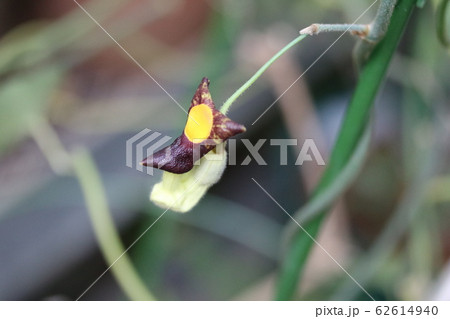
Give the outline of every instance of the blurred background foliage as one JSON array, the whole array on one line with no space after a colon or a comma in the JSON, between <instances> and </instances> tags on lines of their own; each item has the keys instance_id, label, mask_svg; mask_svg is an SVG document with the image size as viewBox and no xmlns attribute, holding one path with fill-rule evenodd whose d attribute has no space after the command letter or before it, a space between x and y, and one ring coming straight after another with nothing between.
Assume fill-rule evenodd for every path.
<instances>
[{"instance_id":1,"label":"blurred background foliage","mask_svg":"<svg viewBox=\"0 0 450 319\"><path fill-rule=\"evenodd\" d=\"M89 149L98 168L106 194L108 207L126 248L164 212L148 200L149 191L161 175L149 176L125 166L125 141L146 127L176 138L187 120L184 112L71 0L3 0L0 7L0 300L72 300L78 298L107 267L96 240L79 183L68 174L67 155L79 149ZM317 240L378 300L450 299L450 224L449 109L450 65L447 50L440 44L435 28L438 1L429 1L414 12L375 105L372 143L364 168L328 218ZM273 297L279 262L283 256L282 229L291 221L250 179L256 178L290 214L304 204L322 171L316 165L294 166L298 151L290 147L287 165L279 165L279 149L266 143L260 152L269 165L228 166L224 176L192 212L182 215L168 211L128 252L141 279L159 300L267 300ZM350 23L374 1L210 0L79 0L80 4L186 109L202 76L211 79L211 93L219 106L274 53L298 35L298 30L315 22ZM232 108L229 117L247 126L247 132L237 139L316 138L324 155L329 153L357 78L351 55L355 38L345 34L255 125L251 124L338 36L334 33L306 39L294 50L281 58ZM321 250L314 250L299 285L298 299L364 299L368 298ZM128 298L109 271L82 298L94 300L120 300ZM238 164L248 155L238 139ZM376 5L359 22L368 24L375 14ZM60 152L60 142L68 152Z\"/></svg>"}]
</instances>

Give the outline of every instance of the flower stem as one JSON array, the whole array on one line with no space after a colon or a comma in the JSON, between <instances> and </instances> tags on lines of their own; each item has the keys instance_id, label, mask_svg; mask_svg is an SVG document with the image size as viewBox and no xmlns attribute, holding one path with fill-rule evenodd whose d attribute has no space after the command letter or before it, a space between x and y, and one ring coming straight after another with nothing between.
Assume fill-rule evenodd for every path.
<instances>
[{"instance_id":1,"label":"flower stem","mask_svg":"<svg viewBox=\"0 0 450 319\"><path fill-rule=\"evenodd\" d=\"M306 35L300 35L288 44L277 53L258 70L254 75L237 90L235 92L231 97L229 97L221 107L220 110L223 114L227 113L232 103L234 103L237 98L241 95L259 78L268 67L287 51L306 37Z\"/></svg>"}]
</instances>

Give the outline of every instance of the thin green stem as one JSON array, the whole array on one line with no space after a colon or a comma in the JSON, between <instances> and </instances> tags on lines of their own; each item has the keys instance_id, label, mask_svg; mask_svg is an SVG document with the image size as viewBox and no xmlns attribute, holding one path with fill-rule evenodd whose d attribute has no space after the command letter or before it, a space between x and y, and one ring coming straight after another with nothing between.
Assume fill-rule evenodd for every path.
<instances>
[{"instance_id":1,"label":"thin green stem","mask_svg":"<svg viewBox=\"0 0 450 319\"><path fill-rule=\"evenodd\" d=\"M386 35L378 44L373 51L369 59L362 69L359 80L343 122L327 168L316 189L313 196L318 196L336 178L351 156L367 124L372 106L375 98L383 80L390 61L417 0L399 0L394 12ZM282 300L287 300L292 298L295 292L300 275L304 268L307 258L314 242L299 229L293 238L281 267L279 280L275 299ZM320 215L304 226L306 231L313 237L317 236L326 213L324 210Z\"/></svg>"},{"instance_id":2,"label":"thin green stem","mask_svg":"<svg viewBox=\"0 0 450 319\"><path fill-rule=\"evenodd\" d=\"M355 179L362 168L365 159L369 149L371 130L371 126L367 125L366 129L349 161L336 178L318 195L309 201L293 215L294 219L301 224L306 224L328 207L342 194ZM291 223L284 229L284 242L288 243L292 236L297 231L298 227L295 223Z\"/></svg>"},{"instance_id":3,"label":"thin green stem","mask_svg":"<svg viewBox=\"0 0 450 319\"><path fill-rule=\"evenodd\" d=\"M263 73L268 67L286 52L292 47L298 43L306 37L306 35L300 35L288 44L277 53L258 70L254 75L237 90L236 90L234 94L227 99L220 109L223 114L227 113L231 105L235 102L237 98L245 92Z\"/></svg>"},{"instance_id":4,"label":"thin green stem","mask_svg":"<svg viewBox=\"0 0 450 319\"><path fill-rule=\"evenodd\" d=\"M70 154L64 147L57 134L45 118L41 118L35 122L30 124L30 131L33 137L51 166L55 173L74 174L80 185L88 210L95 234L99 243L101 251L105 258L106 262L112 266L111 270L114 276L125 293L131 300L154 300L153 296L140 278L127 254L121 241L110 212L104 188L97 168L94 162L86 150L80 151L75 155ZM94 283L86 289L80 297L91 288Z\"/></svg>"},{"instance_id":5,"label":"thin green stem","mask_svg":"<svg viewBox=\"0 0 450 319\"><path fill-rule=\"evenodd\" d=\"M39 116L35 116L32 121L30 119L29 129L30 133L46 158L53 172L60 175L65 175L70 173L71 163L70 155L66 151L54 129L49 124L46 118Z\"/></svg>"},{"instance_id":6,"label":"thin green stem","mask_svg":"<svg viewBox=\"0 0 450 319\"><path fill-rule=\"evenodd\" d=\"M131 260L125 252L125 249L119 237L107 203L105 191L97 168L93 160L87 151L80 151L73 157L73 165L75 174L80 184L83 193L90 218L103 255L108 264L112 266L111 270L124 291L131 300L154 300L153 296L148 290L135 270Z\"/></svg>"}]
</instances>

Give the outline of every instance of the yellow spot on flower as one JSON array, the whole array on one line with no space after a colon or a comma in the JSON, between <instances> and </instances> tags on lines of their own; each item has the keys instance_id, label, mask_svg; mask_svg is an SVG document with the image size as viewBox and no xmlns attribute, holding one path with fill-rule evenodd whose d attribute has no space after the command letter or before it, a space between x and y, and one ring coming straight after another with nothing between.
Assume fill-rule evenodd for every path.
<instances>
[{"instance_id":1,"label":"yellow spot on flower","mask_svg":"<svg viewBox=\"0 0 450 319\"><path fill-rule=\"evenodd\" d=\"M204 104L200 104L191 108L185 128L184 132L187 138L192 142L199 143L208 138L210 135L213 123L213 118L212 109L208 105Z\"/></svg>"}]
</instances>

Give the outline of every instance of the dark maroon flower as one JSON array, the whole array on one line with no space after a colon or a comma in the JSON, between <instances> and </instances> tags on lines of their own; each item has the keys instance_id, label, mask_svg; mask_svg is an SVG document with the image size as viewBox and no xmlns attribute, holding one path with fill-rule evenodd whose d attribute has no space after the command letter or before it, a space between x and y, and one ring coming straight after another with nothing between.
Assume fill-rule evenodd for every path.
<instances>
[{"instance_id":1,"label":"dark maroon flower","mask_svg":"<svg viewBox=\"0 0 450 319\"><path fill-rule=\"evenodd\" d=\"M170 145L143 160L141 164L145 166L150 166L164 170L172 173L179 174L185 173L191 170L195 162L224 141L235 135L246 131L244 126L233 121L216 109L209 90L209 79L203 78L196 91L192 100L188 114L188 118L183 133Z\"/></svg>"}]
</instances>

